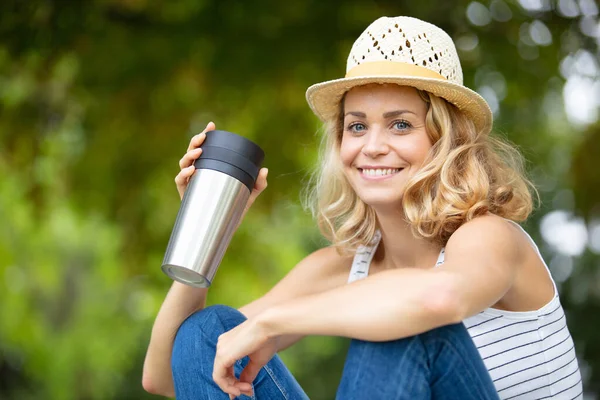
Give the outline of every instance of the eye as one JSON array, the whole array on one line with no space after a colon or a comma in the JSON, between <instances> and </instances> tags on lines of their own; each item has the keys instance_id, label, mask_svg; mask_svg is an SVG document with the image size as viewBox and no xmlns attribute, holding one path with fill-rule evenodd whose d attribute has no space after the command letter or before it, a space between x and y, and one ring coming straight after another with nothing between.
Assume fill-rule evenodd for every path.
<instances>
[{"instance_id":1,"label":"eye","mask_svg":"<svg viewBox=\"0 0 600 400\"><path fill-rule=\"evenodd\" d=\"M347 128L347 130L353 133L360 133L366 130L366 126L362 123L358 122L350 124Z\"/></svg>"},{"instance_id":2,"label":"eye","mask_svg":"<svg viewBox=\"0 0 600 400\"><path fill-rule=\"evenodd\" d=\"M395 129L403 131L411 128L412 126L408 121L404 120L398 120L400 121L395 121L393 122L393 126Z\"/></svg>"}]
</instances>

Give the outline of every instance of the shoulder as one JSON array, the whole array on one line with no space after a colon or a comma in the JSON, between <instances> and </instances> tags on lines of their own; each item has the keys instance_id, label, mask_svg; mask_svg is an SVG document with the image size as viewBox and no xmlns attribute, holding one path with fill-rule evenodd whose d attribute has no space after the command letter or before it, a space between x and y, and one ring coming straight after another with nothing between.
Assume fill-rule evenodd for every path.
<instances>
[{"instance_id":1,"label":"shoulder","mask_svg":"<svg viewBox=\"0 0 600 400\"><path fill-rule=\"evenodd\" d=\"M463 224L455 231L449 239L446 246L446 256L449 257L455 256L476 258L477 259L489 256L515 264L524 256L524 244L525 238L519 227L514 223L499 216L492 214L477 217Z\"/></svg>"},{"instance_id":2,"label":"shoulder","mask_svg":"<svg viewBox=\"0 0 600 400\"><path fill-rule=\"evenodd\" d=\"M446 259L442 267L438 268L436 272L442 276L451 290L452 295L458 299L457 303L463 307L459 313L460 319L464 319L496 304L513 288L526 259L526 252L525 247L527 239L520 227L510 221L495 215L490 214L477 217L463 224L455 231L447 242L445 254Z\"/></svg>"}]
</instances>

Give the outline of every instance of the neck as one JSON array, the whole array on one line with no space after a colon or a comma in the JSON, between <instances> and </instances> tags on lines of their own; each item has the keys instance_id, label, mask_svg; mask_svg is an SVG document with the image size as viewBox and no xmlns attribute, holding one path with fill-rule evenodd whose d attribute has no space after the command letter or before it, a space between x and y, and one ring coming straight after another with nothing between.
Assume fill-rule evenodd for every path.
<instances>
[{"instance_id":1,"label":"neck","mask_svg":"<svg viewBox=\"0 0 600 400\"><path fill-rule=\"evenodd\" d=\"M386 268L401 268L405 267L428 268L433 267L441 249L440 246L428 240L421 238L417 238L413 236L410 225L407 221L404 213L397 210L376 210L377 217L382 237L378 250L382 258L382 261Z\"/></svg>"}]
</instances>

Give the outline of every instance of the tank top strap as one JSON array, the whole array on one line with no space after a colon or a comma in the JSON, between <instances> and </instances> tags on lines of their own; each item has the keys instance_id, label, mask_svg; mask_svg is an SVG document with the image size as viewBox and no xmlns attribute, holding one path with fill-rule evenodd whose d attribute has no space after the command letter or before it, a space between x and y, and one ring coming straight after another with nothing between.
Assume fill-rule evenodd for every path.
<instances>
[{"instance_id":1,"label":"tank top strap","mask_svg":"<svg viewBox=\"0 0 600 400\"><path fill-rule=\"evenodd\" d=\"M436 267L444 263L445 259L445 248L444 246L441 250L436 263L434 267Z\"/></svg>"},{"instance_id":2,"label":"tank top strap","mask_svg":"<svg viewBox=\"0 0 600 400\"><path fill-rule=\"evenodd\" d=\"M355 253L348 281L350 283L368 276L370 264L381 238L381 234L378 229L369 245L360 245Z\"/></svg>"}]
</instances>

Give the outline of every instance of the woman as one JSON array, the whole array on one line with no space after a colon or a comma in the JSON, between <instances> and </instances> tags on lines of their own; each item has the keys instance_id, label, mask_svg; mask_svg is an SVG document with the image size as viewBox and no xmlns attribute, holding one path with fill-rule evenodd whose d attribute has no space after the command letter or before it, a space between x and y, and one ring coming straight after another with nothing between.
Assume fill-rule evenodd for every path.
<instances>
[{"instance_id":1,"label":"woman","mask_svg":"<svg viewBox=\"0 0 600 400\"><path fill-rule=\"evenodd\" d=\"M409 17L381 18L373 22L353 44L345 78L314 85L306 92L310 107L328 126L322 161L314 184L315 212L321 230L333 244L308 256L263 297L237 310L222 306L204 308L206 291L174 283L157 317L144 366L144 387L151 392L188 399L252 396L259 399L301 399L308 398L275 353L307 335L330 335L352 337L337 399L573 399L582 397L581 380L573 345L553 280L534 242L515 221L524 221L532 210L531 185L522 175L520 157L514 149L489 135L493 115L483 98L462 85L462 70L451 37L434 25ZM193 171L192 162L200 155L204 132L192 139L176 181L181 196ZM267 171L262 169L248 205L266 188ZM216 129L211 122L205 130Z\"/></svg>"}]
</instances>

